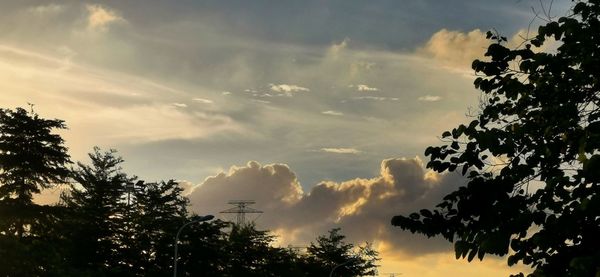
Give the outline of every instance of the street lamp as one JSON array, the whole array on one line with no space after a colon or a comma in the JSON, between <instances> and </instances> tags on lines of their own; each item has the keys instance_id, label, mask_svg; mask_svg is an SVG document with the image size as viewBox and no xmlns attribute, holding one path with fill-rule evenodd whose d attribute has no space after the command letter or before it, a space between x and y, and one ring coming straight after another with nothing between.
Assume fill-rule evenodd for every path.
<instances>
[{"instance_id":1,"label":"street lamp","mask_svg":"<svg viewBox=\"0 0 600 277\"><path fill-rule=\"evenodd\" d=\"M207 221L212 219L215 217L212 215L205 215L207 216L202 216L198 218L197 219L184 224L179 228L175 238L174 253L174 269L173 276L176 277L177 275L177 270L178 250L178 243L180 234L185 227L191 224L196 223Z\"/></svg>"}]
</instances>

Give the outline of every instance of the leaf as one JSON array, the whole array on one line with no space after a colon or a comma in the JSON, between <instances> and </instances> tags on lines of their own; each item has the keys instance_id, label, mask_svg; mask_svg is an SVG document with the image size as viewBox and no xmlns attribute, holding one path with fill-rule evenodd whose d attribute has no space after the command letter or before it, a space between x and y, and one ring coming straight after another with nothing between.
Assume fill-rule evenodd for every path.
<instances>
[{"instance_id":1,"label":"leaf","mask_svg":"<svg viewBox=\"0 0 600 277\"><path fill-rule=\"evenodd\" d=\"M424 216L425 217L432 217L432 215L433 215L431 211L426 209L422 209L421 211L420 209L420 214Z\"/></svg>"},{"instance_id":2,"label":"leaf","mask_svg":"<svg viewBox=\"0 0 600 277\"><path fill-rule=\"evenodd\" d=\"M468 255L467 260L469 262L471 262L476 255L478 251L476 251L478 250L474 248L473 250L472 248Z\"/></svg>"},{"instance_id":3,"label":"leaf","mask_svg":"<svg viewBox=\"0 0 600 277\"><path fill-rule=\"evenodd\" d=\"M451 145L451 148L457 150L460 148L458 143L457 141L453 141Z\"/></svg>"}]
</instances>

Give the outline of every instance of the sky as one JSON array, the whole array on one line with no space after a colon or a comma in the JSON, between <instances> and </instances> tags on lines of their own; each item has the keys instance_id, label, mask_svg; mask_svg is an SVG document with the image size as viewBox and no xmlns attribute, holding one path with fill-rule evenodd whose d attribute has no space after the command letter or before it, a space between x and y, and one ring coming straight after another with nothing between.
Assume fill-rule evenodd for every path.
<instances>
[{"instance_id":1,"label":"sky","mask_svg":"<svg viewBox=\"0 0 600 277\"><path fill-rule=\"evenodd\" d=\"M218 212L228 208L228 199L252 199L264 213L255 219L258 227L275 231L281 245L304 245L333 227L340 227L352 243L372 242L382 258L380 272L398 272L408 276L506 276L523 268L509 268L504 260L492 258L469 264L455 260L451 244L440 239L427 239L390 226L391 216L433 207L443 196L465 183L461 176L428 172L423 152L427 146L440 144L440 133L470 119L469 115L477 111L479 95L472 85L475 76L469 66L474 59L482 58L488 43L484 32L494 29L509 38L509 45L515 46L536 31L535 12L563 16L571 1L471 1L400 1L309 0L305 1L154 1L1 1L0 11L0 108L26 107L30 102L42 117L64 119L69 129L61 132L74 160L85 162L93 146L117 149L125 160L124 170L145 180L178 180L185 186L194 212L232 219ZM56 198L59 189L44 192L38 201L49 202Z\"/></svg>"}]
</instances>

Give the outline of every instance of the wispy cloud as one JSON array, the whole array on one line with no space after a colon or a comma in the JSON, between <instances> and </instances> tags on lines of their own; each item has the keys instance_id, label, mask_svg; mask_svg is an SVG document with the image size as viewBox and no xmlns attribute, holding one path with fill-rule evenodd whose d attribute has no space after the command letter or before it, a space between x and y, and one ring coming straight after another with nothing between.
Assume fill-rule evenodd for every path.
<instances>
[{"instance_id":1,"label":"wispy cloud","mask_svg":"<svg viewBox=\"0 0 600 277\"><path fill-rule=\"evenodd\" d=\"M362 151L360 151L354 148L321 148L320 151L328 153L345 154L358 154Z\"/></svg>"},{"instance_id":2,"label":"wispy cloud","mask_svg":"<svg viewBox=\"0 0 600 277\"><path fill-rule=\"evenodd\" d=\"M393 101L397 101L400 99L396 97L389 97L371 96L361 96L359 97L354 97L351 99L360 100L365 100L384 101L388 101L386 100Z\"/></svg>"},{"instance_id":3,"label":"wispy cloud","mask_svg":"<svg viewBox=\"0 0 600 277\"><path fill-rule=\"evenodd\" d=\"M9 91L11 97L0 99L0 103L4 107L20 106L28 102L39 104L35 107L41 114L66 120L70 128L65 137L73 154L84 155L93 145L102 144L114 145L120 143L134 141L138 143L174 139L193 139L211 136L212 134L239 130L240 126L228 116L218 112L207 114L196 113L192 114L183 111L187 104L177 102L173 97L179 98L188 94L163 84L131 75L103 70L78 64L74 60L68 69L64 70L64 59L33 51L12 46L0 45L0 91ZM66 106L70 109L59 108Z\"/></svg>"},{"instance_id":4,"label":"wispy cloud","mask_svg":"<svg viewBox=\"0 0 600 277\"><path fill-rule=\"evenodd\" d=\"M57 14L63 11L64 10L64 6L53 3L49 4L37 6L36 6L28 8L28 12L29 11L35 14L40 15Z\"/></svg>"},{"instance_id":5,"label":"wispy cloud","mask_svg":"<svg viewBox=\"0 0 600 277\"><path fill-rule=\"evenodd\" d=\"M305 87L297 86L299 85L283 84L269 84L271 90L275 92L285 93L302 92L310 91L310 89Z\"/></svg>"},{"instance_id":6,"label":"wispy cloud","mask_svg":"<svg viewBox=\"0 0 600 277\"><path fill-rule=\"evenodd\" d=\"M214 102L213 100L202 98L196 98L192 99L193 101L204 104L213 104Z\"/></svg>"},{"instance_id":7,"label":"wispy cloud","mask_svg":"<svg viewBox=\"0 0 600 277\"><path fill-rule=\"evenodd\" d=\"M330 110L325 111L321 112L322 114L336 116L343 116L344 114L344 113L336 111Z\"/></svg>"},{"instance_id":8,"label":"wispy cloud","mask_svg":"<svg viewBox=\"0 0 600 277\"><path fill-rule=\"evenodd\" d=\"M442 98L441 96L427 95L426 95L418 98L419 101L432 102L440 101Z\"/></svg>"},{"instance_id":9,"label":"wispy cloud","mask_svg":"<svg viewBox=\"0 0 600 277\"><path fill-rule=\"evenodd\" d=\"M264 104L270 104L271 102L266 100L254 99L251 100L254 102Z\"/></svg>"},{"instance_id":10,"label":"wispy cloud","mask_svg":"<svg viewBox=\"0 0 600 277\"><path fill-rule=\"evenodd\" d=\"M358 91L365 92L372 92L379 91L379 89L375 87L370 87L366 85L362 84L359 84L355 86Z\"/></svg>"}]
</instances>

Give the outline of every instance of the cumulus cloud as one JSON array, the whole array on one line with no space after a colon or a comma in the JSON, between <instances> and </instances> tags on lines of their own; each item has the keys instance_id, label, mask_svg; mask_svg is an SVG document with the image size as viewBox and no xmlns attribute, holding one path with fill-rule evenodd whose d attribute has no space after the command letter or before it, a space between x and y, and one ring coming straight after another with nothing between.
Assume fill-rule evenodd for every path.
<instances>
[{"instance_id":1,"label":"cumulus cloud","mask_svg":"<svg viewBox=\"0 0 600 277\"><path fill-rule=\"evenodd\" d=\"M321 148L320 151L329 153L344 154L356 154L360 153L360 151L356 149L352 148Z\"/></svg>"},{"instance_id":2,"label":"cumulus cloud","mask_svg":"<svg viewBox=\"0 0 600 277\"><path fill-rule=\"evenodd\" d=\"M120 16L114 10L95 4L87 4L86 8L88 12L88 16L87 20L89 29L104 31L106 31L109 25L115 23L120 22L124 22L124 19Z\"/></svg>"},{"instance_id":3,"label":"cumulus cloud","mask_svg":"<svg viewBox=\"0 0 600 277\"><path fill-rule=\"evenodd\" d=\"M385 159L381 163L379 176L372 178L359 178L338 183L329 181L320 182L305 193L295 174L286 164L271 164L263 166L256 162L249 162L246 166L230 168L229 172L210 177L195 187L190 196L193 211L202 214L216 213L227 208L227 201L234 199L251 199L256 201L255 208L265 212L258 221L259 226L274 230L281 236L280 241L285 244L305 244L314 238L315 234L321 234L333 227L341 227L351 240L356 242L367 241L373 242L378 246L397 253L409 253L414 256L435 252L448 250L449 245L441 240L427 240L423 237L405 232L390 225L390 220L393 215L409 213L424 208L431 208L440 201L442 197L465 182L459 175L441 175L425 170L419 157L410 159Z\"/></svg>"},{"instance_id":4,"label":"cumulus cloud","mask_svg":"<svg viewBox=\"0 0 600 277\"><path fill-rule=\"evenodd\" d=\"M431 58L447 66L459 68L470 71L472 62L476 59L485 60L484 55L492 41L487 39L484 31L477 29L467 32L442 29L432 35L425 45L417 49L416 54ZM521 29L511 36L508 37L508 41L504 44L509 48L516 48L521 47L526 40L535 36L536 33ZM555 40L549 39L545 45L539 48L534 47L533 51L552 51L556 49L558 45Z\"/></svg>"},{"instance_id":5,"label":"cumulus cloud","mask_svg":"<svg viewBox=\"0 0 600 277\"><path fill-rule=\"evenodd\" d=\"M262 166L257 162L251 161L244 166L239 167L235 166L231 167L228 172L224 172L215 176L209 177L201 184L195 187L189 197L192 202L193 209L199 213L217 213L222 209L228 208L226 204L228 200L237 199L253 199L259 203L261 209L274 211L278 208L284 207L292 205L302 198L303 192L299 182L294 172L292 172L288 166L283 164L273 164Z\"/></svg>"},{"instance_id":6,"label":"cumulus cloud","mask_svg":"<svg viewBox=\"0 0 600 277\"><path fill-rule=\"evenodd\" d=\"M188 107L187 104L181 103L173 103L173 106L180 108L186 108Z\"/></svg>"},{"instance_id":7,"label":"cumulus cloud","mask_svg":"<svg viewBox=\"0 0 600 277\"><path fill-rule=\"evenodd\" d=\"M440 96L430 95L426 95L418 98L419 101L432 102L440 101L443 98Z\"/></svg>"},{"instance_id":8,"label":"cumulus cloud","mask_svg":"<svg viewBox=\"0 0 600 277\"><path fill-rule=\"evenodd\" d=\"M422 54L433 58L446 64L460 67L469 68L473 60L482 57L485 52L490 41L485 38L485 33L478 29L473 30L467 33L443 29L432 35L432 36L426 44L417 51Z\"/></svg>"},{"instance_id":9,"label":"cumulus cloud","mask_svg":"<svg viewBox=\"0 0 600 277\"><path fill-rule=\"evenodd\" d=\"M328 111L323 111L322 114L336 116L343 116L344 114L344 113L336 111L330 110L326 110Z\"/></svg>"}]
</instances>

